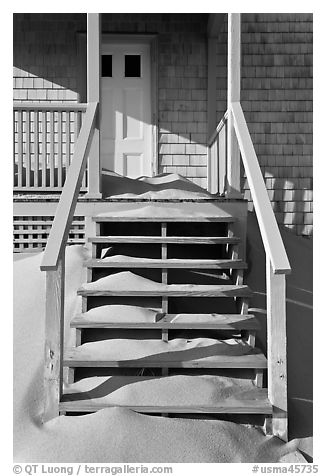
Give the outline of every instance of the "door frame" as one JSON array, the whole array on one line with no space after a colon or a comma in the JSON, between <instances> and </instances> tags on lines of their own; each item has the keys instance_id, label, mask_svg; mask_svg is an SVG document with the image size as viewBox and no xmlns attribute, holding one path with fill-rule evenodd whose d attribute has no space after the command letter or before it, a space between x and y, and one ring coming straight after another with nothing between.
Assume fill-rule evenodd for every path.
<instances>
[{"instance_id":1,"label":"door frame","mask_svg":"<svg viewBox=\"0 0 326 476\"><path fill-rule=\"evenodd\" d=\"M146 35L117 33L108 33L102 32L101 44L109 44L110 42L114 42L122 44L124 43L129 44L133 42L149 44L150 48L151 82L151 128L152 156L150 166L151 176L158 175L158 35L150 34Z\"/></svg>"}]
</instances>

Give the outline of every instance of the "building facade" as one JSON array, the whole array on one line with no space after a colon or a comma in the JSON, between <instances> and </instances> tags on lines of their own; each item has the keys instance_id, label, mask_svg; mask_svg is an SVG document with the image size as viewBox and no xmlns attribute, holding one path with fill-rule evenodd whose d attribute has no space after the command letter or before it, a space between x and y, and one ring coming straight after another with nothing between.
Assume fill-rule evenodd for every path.
<instances>
[{"instance_id":1,"label":"building facade","mask_svg":"<svg viewBox=\"0 0 326 476\"><path fill-rule=\"evenodd\" d=\"M106 55L105 44L115 43L129 45L136 41L148 44L148 62L142 66L148 70L150 87L143 86L141 104L135 97L132 114L145 114L143 108L147 100L149 119L143 121L155 127L147 133L151 136L150 163L145 174L172 173L180 174L203 188L209 187L208 147L209 139L227 109L227 14L180 14L102 14L102 55ZM278 221L299 235L311 236L312 229L312 14L243 14L241 41L241 101L272 205ZM16 103L38 102L61 103L85 103L87 99L87 87L86 14L28 14L14 14L14 99ZM51 147L47 138L46 153L48 162L52 153L55 164L69 162L79 125L70 114L59 119L46 117L46 129L50 134L53 126L54 142ZM16 173L19 167L19 146L23 158L22 169L27 175L35 169L35 133L32 117L31 126L27 131L22 117L22 143L18 144L19 127L16 116L15 131L16 142L15 155ZM17 194L28 192L35 182L17 184L19 172L15 174L14 184ZM246 179L243 175L242 188L245 198L251 200ZM126 151L126 167L135 167ZM31 155L31 165L25 165L25 154ZM102 167L110 169L111 162L102 160ZM42 154L42 145L39 137L37 156ZM55 172L52 185L57 184ZM129 126L131 133L134 126L131 122ZM66 176L63 169L61 180ZM31 136L26 143L26 134ZM108 144L108 158L111 152Z\"/></svg>"}]
</instances>

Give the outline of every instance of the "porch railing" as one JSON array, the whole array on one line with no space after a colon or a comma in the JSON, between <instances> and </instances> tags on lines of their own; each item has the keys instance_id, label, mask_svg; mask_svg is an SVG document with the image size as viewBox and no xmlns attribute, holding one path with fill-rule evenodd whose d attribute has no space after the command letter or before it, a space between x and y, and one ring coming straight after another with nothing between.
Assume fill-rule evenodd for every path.
<instances>
[{"instance_id":1,"label":"porch railing","mask_svg":"<svg viewBox=\"0 0 326 476\"><path fill-rule=\"evenodd\" d=\"M94 133L98 107L98 103L88 103L84 119L75 146L71 163L57 209L41 265L41 270L46 272L46 304L45 327L45 356L44 405L43 422L59 415L59 404L62 390L63 354L63 343L65 280L65 249L77 202Z\"/></svg>"},{"instance_id":2,"label":"porch railing","mask_svg":"<svg viewBox=\"0 0 326 476\"><path fill-rule=\"evenodd\" d=\"M225 180L227 175L227 126L228 112L226 112L208 141L208 168L207 172L208 182L208 191L213 194L224 194L226 186Z\"/></svg>"},{"instance_id":3,"label":"porch railing","mask_svg":"<svg viewBox=\"0 0 326 476\"><path fill-rule=\"evenodd\" d=\"M13 186L15 192L61 192L63 188L74 153L77 139L86 112L87 104L78 103L62 103L58 104L46 102L25 102L19 103L15 102L13 110L14 116L14 135ZM81 190L86 190L86 173L83 178Z\"/></svg>"}]
</instances>

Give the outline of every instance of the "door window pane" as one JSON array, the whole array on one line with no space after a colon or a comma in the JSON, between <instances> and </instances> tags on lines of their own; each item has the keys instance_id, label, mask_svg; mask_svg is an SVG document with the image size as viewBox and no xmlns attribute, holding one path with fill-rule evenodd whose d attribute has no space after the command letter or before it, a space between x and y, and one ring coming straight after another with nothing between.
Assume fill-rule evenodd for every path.
<instances>
[{"instance_id":1,"label":"door window pane","mask_svg":"<svg viewBox=\"0 0 326 476\"><path fill-rule=\"evenodd\" d=\"M102 55L102 77L112 77L112 55Z\"/></svg>"},{"instance_id":2,"label":"door window pane","mask_svg":"<svg viewBox=\"0 0 326 476\"><path fill-rule=\"evenodd\" d=\"M125 55L125 77L141 77L141 55Z\"/></svg>"}]
</instances>

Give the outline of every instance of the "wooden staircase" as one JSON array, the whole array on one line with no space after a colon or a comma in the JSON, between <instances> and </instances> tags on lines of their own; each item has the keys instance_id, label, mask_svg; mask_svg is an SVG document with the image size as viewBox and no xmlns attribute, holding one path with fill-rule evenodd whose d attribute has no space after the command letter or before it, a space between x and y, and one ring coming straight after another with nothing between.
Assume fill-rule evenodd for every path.
<instances>
[{"instance_id":1,"label":"wooden staircase","mask_svg":"<svg viewBox=\"0 0 326 476\"><path fill-rule=\"evenodd\" d=\"M73 317L70 325L76 332L76 346L64 350L63 366L68 370L69 383L65 386L59 407L61 413L73 413L93 412L105 407L120 406L144 413L169 415L216 414L254 414L268 416L272 414L272 407L263 384L263 375L267 365L266 357L255 345L255 335L260 323L247 310L252 291L244 283L244 272L246 268L243 220L224 212L219 216L193 216L189 213L178 216L150 216L97 214L92 218L94 235L88 238L91 250L91 258L86 260L87 280L76 292L82 297L82 313ZM196 389L209 384L213 390L226 385L232 389L211 400L197 397ZM147 395L155 395L152 402L145 394L143 402L139 396L139 384L146 385L151 391ZM115 398L115 391L129 387L128 399ZM169 392L169 384L175 390L172 396ZM139 398L133 401L135 391Z\"/></svg>"},{"instance_id":2,"label":"wooden staircase","mask_svg":"<svg viewBox=\"0 0 326 476\"><path fill-rule=\"evenodd\" d=\"M255 414L265 416L272 434L286 441L288 437L287 412L286 277L291 268L271 205L243 111L234 87L239 84L230 70L228 111L208 142L208 178L213 184L218 180L222 196L213 195L205 201L206 212L199 213L201 199L189 200L165 200L111 198L103 201L100 191L99 131L96 126L98 118L98 102L89 102L74 150L74 155L57 208L40 269L46 272L46 285L43 422L65 413L92 412L107 406L122 406L146 413L175 415L190 414ZM255 335L258 325L254 317L250 315L248 304L251 292L244 282L247 203L242 199L240 159L247 179L266 256L266 304L267 358L256 348ZM65 252L73 216L85 216L85 235L90 238L92 256L87 261L88 278L78 291L82 298L82 314L71 317L71 325L76 337L73 348L64 349L65 307ZM81 198L80 192L88 158L88 193ZM239 16L228 31L240 33ZM221 148L227 119L227 148ZM213 164L219 164L218 177L212 168ZM64 373L68 374L68 384L64 384ZM105 246L113 249L103 254Z\"/></svg>"}]
</instances>

